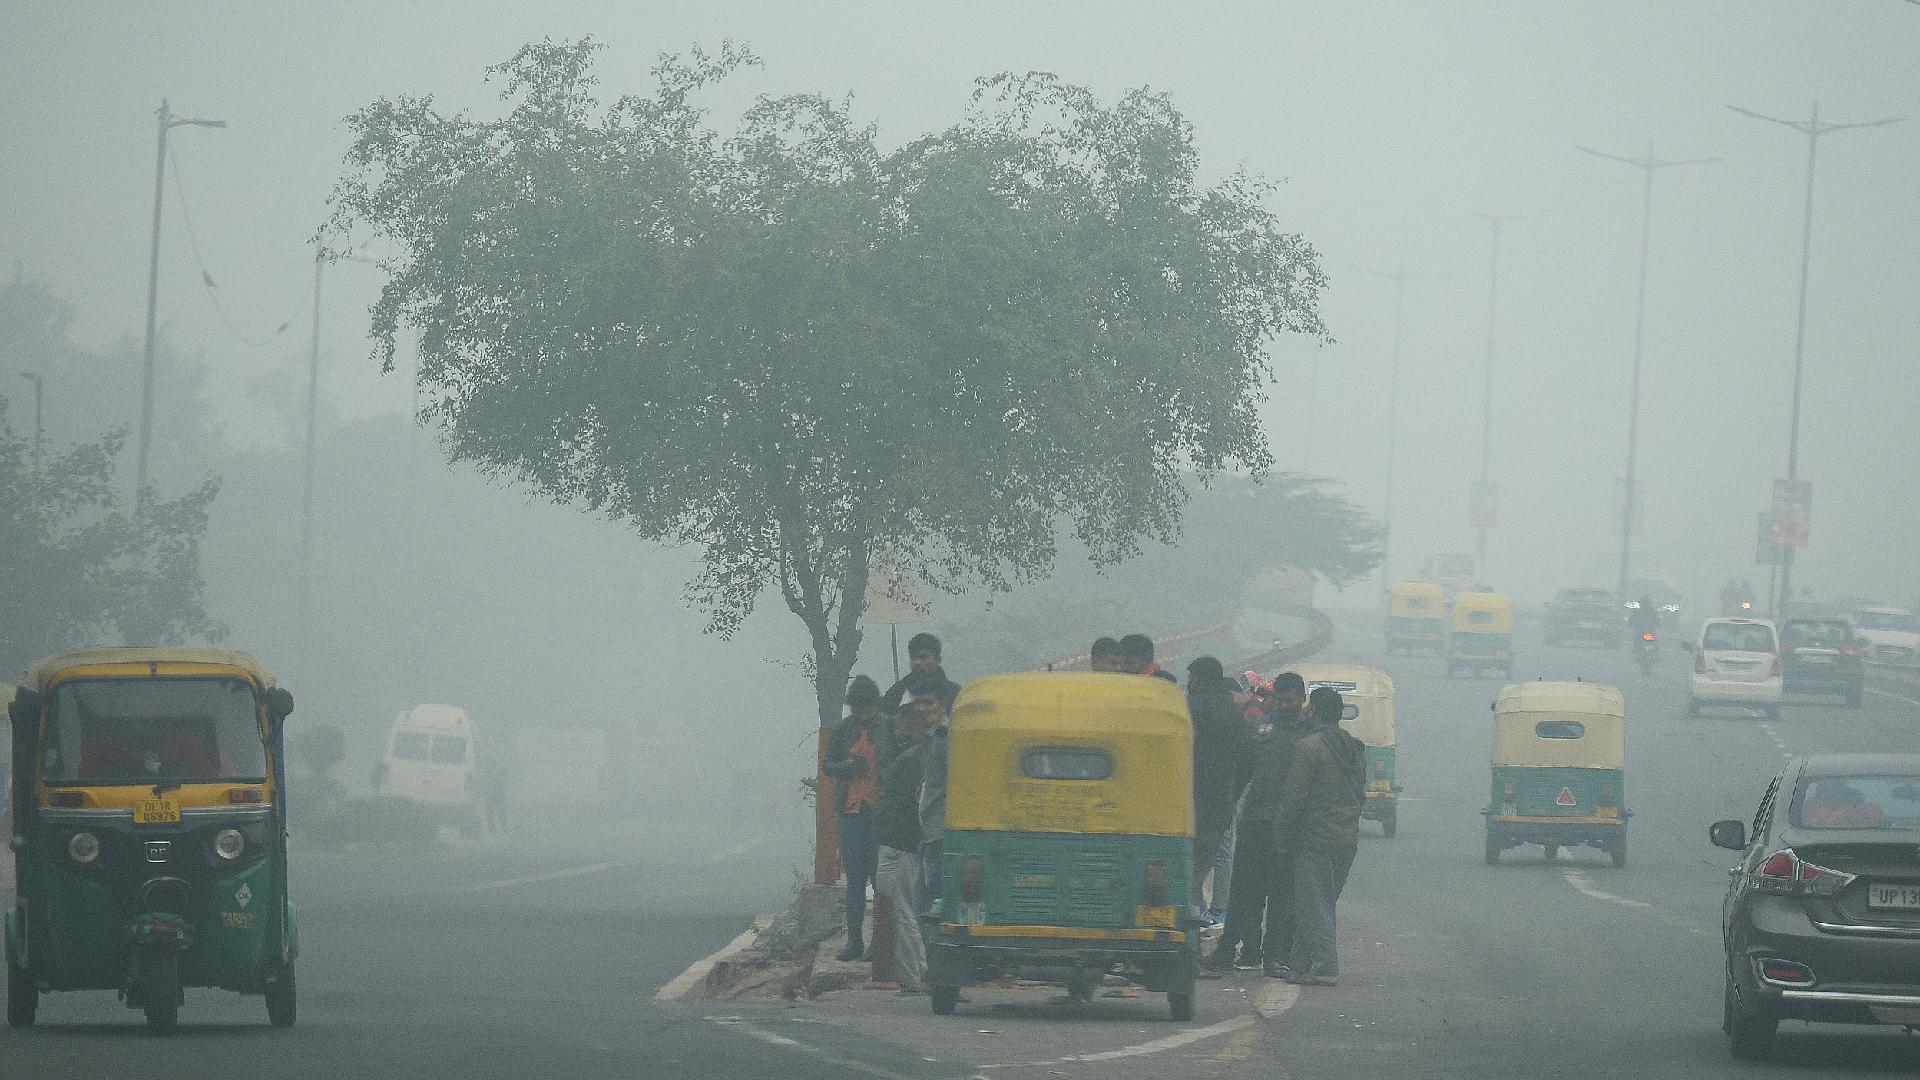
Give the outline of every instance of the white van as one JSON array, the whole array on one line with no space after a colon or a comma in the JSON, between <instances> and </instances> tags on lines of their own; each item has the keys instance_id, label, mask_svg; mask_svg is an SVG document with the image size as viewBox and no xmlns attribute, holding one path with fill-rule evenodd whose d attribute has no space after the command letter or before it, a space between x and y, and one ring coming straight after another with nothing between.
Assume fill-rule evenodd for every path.
<instances>
[{"instance_id":1,"label":"white van","mask_svg":"<svg viewBox=\"0 0 1920 1080\"><path fill-rule=\"evenodd\" d=\"M1777 718L1783 690L1783 672L1777 633L1774 624L1768 620L1735 618L1708 618L1703 624L1694 652L1689 715L1698 714L1703 705L1758 706L1770 718Z\"/></svg>"},{"instance_id":2,"label":"white van","mask_svg":"<svg viewBox=\"0 0 1920 1080\"><path fill-rule=\"evenodd\" d=\"M451 705L423 704L401 713L393 722L383 762L376 776L377 794L403 797L447 811L451 820L463 820L472 813L478 794L477 759L472 724L465 710Z\"/></svg>"}]
</instances>

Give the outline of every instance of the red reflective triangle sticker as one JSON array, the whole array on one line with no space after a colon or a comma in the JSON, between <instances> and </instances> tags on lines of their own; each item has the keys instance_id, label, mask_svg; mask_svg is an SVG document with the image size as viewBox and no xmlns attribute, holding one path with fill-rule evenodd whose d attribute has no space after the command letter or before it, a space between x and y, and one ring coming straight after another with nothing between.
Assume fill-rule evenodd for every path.
<instances>
[{"instance_id":1,"label":"red reflective triangle sticker","mask_svg":"<svg viewBox=\"0 0 1920 1080\"><path fill-rule=\"evenodd\" d=\"M1577 802L1573 793L1569 787L1563 787L1556 800L1557 806L1569 807L1576 806Z\"/></svg>"}]
</instances>

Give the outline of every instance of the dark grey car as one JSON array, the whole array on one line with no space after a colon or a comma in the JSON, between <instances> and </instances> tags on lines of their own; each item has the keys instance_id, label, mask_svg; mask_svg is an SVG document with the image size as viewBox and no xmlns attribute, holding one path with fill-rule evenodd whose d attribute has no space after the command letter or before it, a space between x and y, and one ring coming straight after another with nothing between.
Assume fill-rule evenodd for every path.
<instances>
[{"instance_id":1,"label":"dark grey car","mask_svg":"<svg viewBox=\"0 0 1920 1080\"><path fill-rule=\"evenodd\" d=\"M1920 754L1814 755L1792 760L1767 787L1749 830L1741 820L1718 821L1711 828L1713 843L1745 853L1730 871L1731 884L1723 908L1726 977L1723 1024L1736 1059L1763 1056L1782 1018L1841 1023L1892 1023L1920 1029Z\"/></svg>"},{"instance_id":2,"label":"dark grey car","mask_svg":"<svg viewBox=\"0 0 1920 1080\"><path fill-rule=\"evenodd\" d=\"M1860 647L1855 642L1851 625L1842 618L1793 617L1781 622L1779 636L1783 662L1784 688L1786 693L1833 694L1842 696L1849 707L1857 707L1862 703L1864 692L1864 670Z\"/></svg>"}]
</instances>

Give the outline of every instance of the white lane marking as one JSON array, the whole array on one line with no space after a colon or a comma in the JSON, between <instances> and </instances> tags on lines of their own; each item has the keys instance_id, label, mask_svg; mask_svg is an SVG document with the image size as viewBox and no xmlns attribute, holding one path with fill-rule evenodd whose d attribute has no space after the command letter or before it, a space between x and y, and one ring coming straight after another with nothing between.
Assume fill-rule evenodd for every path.
<instances>
[{"instance_id":1,"label":"white lane marking","mask_svg":"<svg viewBox=\"0 0 1920 1080\"><path fill-rule=\"evenodd\" d=\"M978 1071L1041 1067L1067 1064L1111 1061L1160 1053L1238 1031L1260 1022L1278 1017L1296 1004L1300 996L1300 987L1294 984L1278 983L1268 987L1260 996L1252 1011L1205 1027L1191 1029L1144 1043L1103 1051L1072 1055L1041 1061L976 1065Z\"/></svg>"},{"instance_id":2,"label":"white lane marking","mask_svg":"<svg viewBox=\"0 0 1920 1080\"><path fill-rule=\"evenodd\" d=\"M1920 707L1920 700L1919 700L1876 688L1868 687L1867 692L1871 693Z\"/></svg>"},{"instance_id":3,"label":"white lane marking","mask_svg":"<svg viewBox=\"0 0 1920 1080\"><path fill-rule=\"evenodd\" d=\"M1649 909L1653 906L1644 902L1623 897L1608 893L1595 887L1582 871L1566 870L1563 876L1571 886L1584 895L1596 899L1639 909Z\"/></svg>"},{"instance_id":4,"label":"white lane marking","mask_svg":"<svg viewBox=\"0 0 1920 1080\"><path fill-rule=\"evenodd\" d=\"M718 963L751 946L759 933L772 923L772 916L762 915L748 928L731 941L703 959L697 961L654 993L652 1000L657 1003L679 1000L701 983Z\"/></svg>"},{"instance_id":5,"label":"white lane marking","mask_svg":"<svg viewBox=\"0 0 1920 1080\"><path fill-rule=\"evenodd\" d=\"M502 889L604 872L611 869L611 863L601 862L585 866L562 869L525 877L491 882L474 886L475 891L484 891Z\"/></svg>"},{"instance_id":6,"label":"white lane marking","mask_svg":"<svg viewBox=\"0 0 1920 1080\"><path fill-rule=\"evenodd\" d=\"M836 1067L882 1080L914 1080L905 1074L839 1056L802 1042L763 1029L751 1024L733 1024L747 1036L776 1047L801 1051L812 1055Z\"/></svg>"},{"instance_id":7,"label":"white lane marking","mask_svg":"<svg viewBox=\"0 0 1920 1080\"><path fill-rule=\"evenodd\" d=\"M1762 728L1775 745L1777 750L1783 757L1791 758L1792 756L1784 740L1769 723L1762 723Z\"/></svg>"}]
</instances>

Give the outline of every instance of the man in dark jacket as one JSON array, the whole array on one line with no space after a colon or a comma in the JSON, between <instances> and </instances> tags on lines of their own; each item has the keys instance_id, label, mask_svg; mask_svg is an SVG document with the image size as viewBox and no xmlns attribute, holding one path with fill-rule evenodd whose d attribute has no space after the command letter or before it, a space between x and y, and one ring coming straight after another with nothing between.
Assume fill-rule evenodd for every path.
<instances>
[{"instance_id":1,"label":"man in dark jacket","mask_svg":"<svg viewBox=\"0 0 1920 1080\"><path fill-rule=\"evenodd\" d=\"M879 799L873 815L873 832L877 845L875 880L876 899L887 912L891 929L893 974L903 992L920 992L926 974L924 945L917 920L920 832L919 808L925 741L933 709L928 706L934 699L931 687L916 687L912 702L895 711L890 742L880 762Z\"/></svg>"},{"instance_id":2,"label":"man in dark jacket","mask_svg":"<svg viewBox=\"0 0 1920 1080\"><path fill-rule=\"evenodd\" d=\"M1205 911L1207 905L1202 887L1207 873L1214 869L1217 855L1232 825L1240 790L1235 779L1248 748L1249 734L1242 712L1234 698L1219 659L1205 655L1188 664L1187 699L1193 727L1193 789L1195 832L1189 881L1191 903ZM1216 896L1219 890L1219 878L1216 873Z\"/></svg>"},{"instance_id":3,"label":"man in dark jacket","mask_svg":"<svg viewBox=\"0 0 1920 1080\"><path fill-rule=\"evenodd\" d=\"M1151 638L1143 634L1135 633L1123 636L1117 643L1119 670L1125 673L1147 675L1163 679L1169 682L1177 682L1176 678L1170 673L1160 669L1155 660L1155 645Z\"/></svg>"},{"instance_id":4,"label":"man in dark jacket","mask_svg":"<svg viewBox=\"0 0 1920 1080\"><path fill-rule=\"evenodd\" d=\"M878 848L872 832L872 814L879 798L879 761L890 734L881 727L880 695L876 684L865 676L857 676L848 687L846 698L849 714L831 733L821 769L836 782L832 795L837 813L838 841L846 883L847 945L837 957L844 962L859 959L865 952L863 928L866 892L874 874Z\"/></svg>"},{"instance_id":5,"label":"man in dark jacket","mask_svg":"<svg viewBox=\"0 0 1920 1080\"><path fill-rule=\"evenodd\" d=\"M1300 713L1305 697L1304 682L1297 673L1285 672L1275 677L1270 707L1254 730L1250 752L1243 754L1235 787L1244 787L1232 872L1233 884L1224 932L1205 966L1215 972L1235 964L1234 949L1239 946L1239 968L1263 967L1269 977L1285 977L1285 963L1292 937L1292 870L1272 844L1272 824L1278 813L1296 742L1309 730Z\"/></svg>"},{"instance_id":6,"label":"man in dark jacket","mask_svg":"<svg viewBox=\"0 0 1920 1080\"><path fill-rule=\"evenodd\" d=\"M933 679L949 701L958 694L960 687L945 675L942 659L942 641L929 631L913 635L908 644L909 671L881 696L881 708L890 715L904 702L915 686Z\"/></svg>"},{"instance_id":7,"label":"man in dark jacket","mask_svg":"<svg viewBox=\"0 0 1920 1080\"><path fill-rule=\"evenodd\" d=\"M1360 818L1365 799L1365 744L1339 727L1346 706L1339 692L1324 686L1314 689L1307 708L1315 729L1295 746L1273 831L1274 847L1292 862L1294 885L1295 927L1288 980L1303 985L1336 986L1338 977L1335 907L1357 853Z\"/></svg>"}]
</instances>

